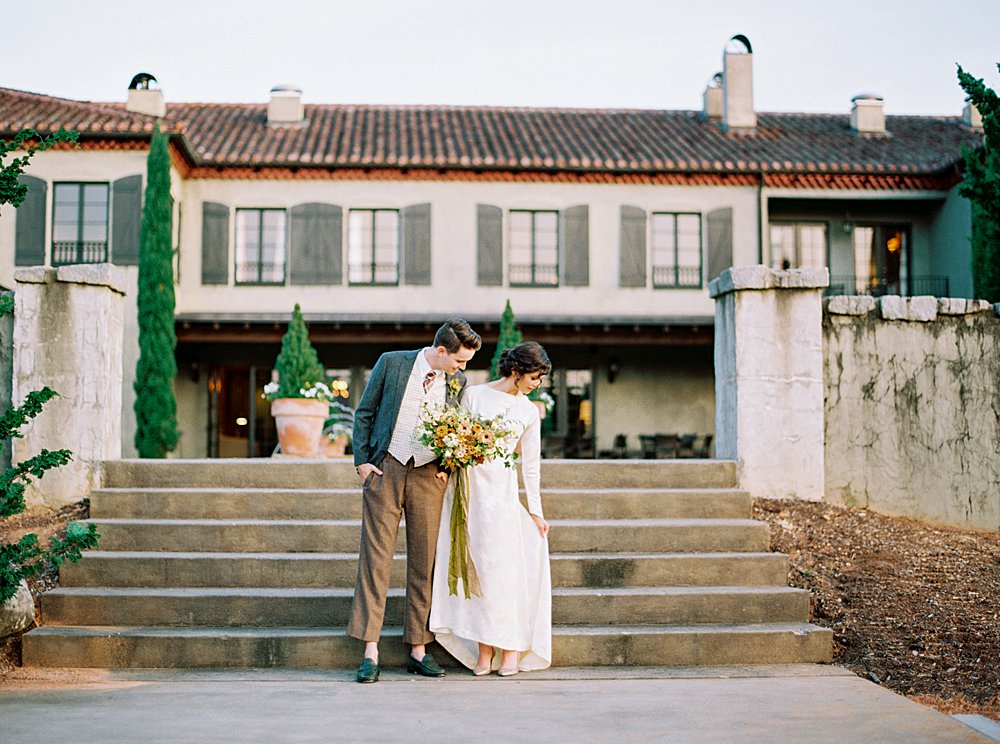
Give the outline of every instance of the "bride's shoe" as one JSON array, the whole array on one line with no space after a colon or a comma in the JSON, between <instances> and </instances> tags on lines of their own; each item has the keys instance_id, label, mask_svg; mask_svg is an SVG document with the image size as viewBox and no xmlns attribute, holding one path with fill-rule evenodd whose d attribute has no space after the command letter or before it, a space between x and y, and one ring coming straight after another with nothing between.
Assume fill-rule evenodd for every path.
<instances>
[{"instance_id":1,"label":"bride's shoe","mask_svg":"<svg viewBox=\"0 0 1000 744\"><path fill-rule=\"evenodd\" d=\"M520 670L516 667L510 668L505 668L501 667L498 671L498 676L503 677L510 677L518 674Z\"/></svg>"},{"instance_id":2,"label":"bride's shoe","mask_svg":"<svg viewBox=\"0 0 1000 744\"><path fill-rule=\"evenodd\" d=\"M472 671L474 676L484 676L488 675L491 671L491 665L487 665L482 667L478 666L474 667Z\"/></svg>"}]
</instances>

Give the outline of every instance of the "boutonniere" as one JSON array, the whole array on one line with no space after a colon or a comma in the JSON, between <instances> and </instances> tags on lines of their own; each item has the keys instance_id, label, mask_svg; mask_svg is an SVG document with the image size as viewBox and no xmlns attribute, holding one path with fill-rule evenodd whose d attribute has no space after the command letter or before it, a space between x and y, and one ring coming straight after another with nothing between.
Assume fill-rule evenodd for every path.
<instances>
[{"instance_id":1,"label":"boutonniere","mask_svg":"<svg viewBox=\"0 0 1000 744\"><path fill-rule=\"evenodd\" d=\"M456 376L450 379L447 384L449 390L452 397L457 397L461 391L462 387L461 380Z\"/></svg>"}]
</instances>

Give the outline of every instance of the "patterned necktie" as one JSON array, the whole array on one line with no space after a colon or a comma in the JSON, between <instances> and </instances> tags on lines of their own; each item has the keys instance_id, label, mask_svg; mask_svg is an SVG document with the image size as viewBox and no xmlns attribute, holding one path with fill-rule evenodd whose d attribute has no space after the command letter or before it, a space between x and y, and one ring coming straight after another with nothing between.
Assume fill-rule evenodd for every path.
<instances>
[{"instance_id":1,"label":"patterned necktie","mask_svg":"<svg viewBox=\"0 0 1000 744\"><path fill-rule=\"evenodd\" d=\"M428 372L423 380L423 390L425 394L428 392L436 377L436 372L432 370Z\"/></svg>"}]
</instances>

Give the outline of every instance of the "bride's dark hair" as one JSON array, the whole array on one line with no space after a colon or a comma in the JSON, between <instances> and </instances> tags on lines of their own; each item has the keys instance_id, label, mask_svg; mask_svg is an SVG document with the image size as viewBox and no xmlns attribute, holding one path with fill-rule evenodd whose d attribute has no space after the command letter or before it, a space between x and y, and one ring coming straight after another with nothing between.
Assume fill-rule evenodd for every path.
<instances>
[{"instance_id":1,"label":"bride's dark hair","mask_svg":"<svg viewBox=\"0 0 1000 744\"><path fill-rule=\"evenodd\" d=\"M507 377L514 373L525 375L540 372L547 375L551 372L552 365L543 347L536 342L528 341L513 348L504 350L501 355L498 364L498 371L502 377Z\"/></svg>"}]
</instances>

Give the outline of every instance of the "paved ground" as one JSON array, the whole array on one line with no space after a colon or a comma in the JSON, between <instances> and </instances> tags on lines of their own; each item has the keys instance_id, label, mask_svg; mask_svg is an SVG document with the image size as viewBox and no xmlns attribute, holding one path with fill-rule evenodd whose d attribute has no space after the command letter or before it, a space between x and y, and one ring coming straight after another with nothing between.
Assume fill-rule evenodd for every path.
<instances>
[{"instance_id":1,"label":"paved ground","mask_svg":"<svg viewBox=\"0 0 1000 744\"><path fill-rule=\"evenodd\" d=\"M0 741L23 743L69 740L75 743L158 742L463 742L573 742L794 743L988 743L994 741L956 720L890 692L835 666L804 666L695 669L561 669L504 679L453 673L443 680L416 678L395 670L385 670L378 685L359 685L344 671L96 672L62 675L57 685L41 671L0 690Z\"/></svg>"}]
</instances>

